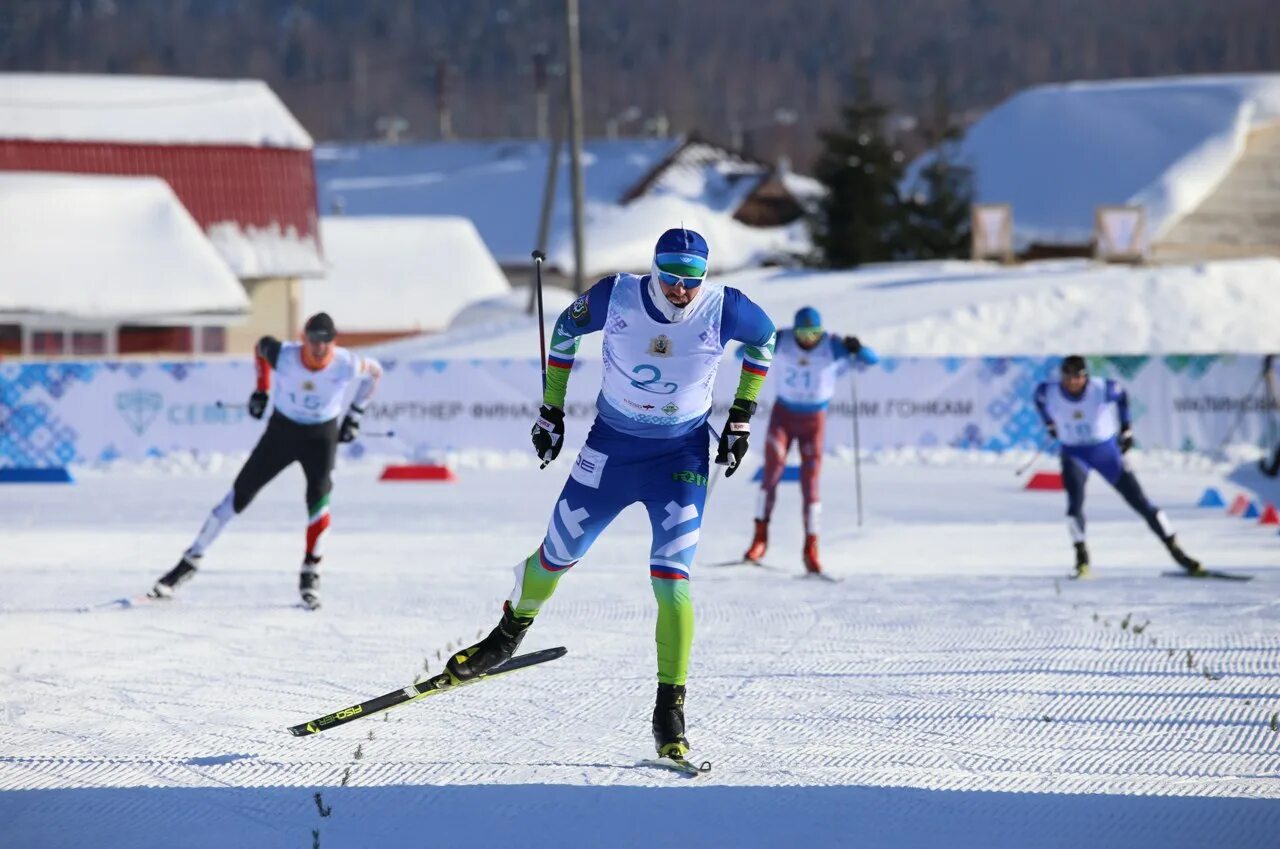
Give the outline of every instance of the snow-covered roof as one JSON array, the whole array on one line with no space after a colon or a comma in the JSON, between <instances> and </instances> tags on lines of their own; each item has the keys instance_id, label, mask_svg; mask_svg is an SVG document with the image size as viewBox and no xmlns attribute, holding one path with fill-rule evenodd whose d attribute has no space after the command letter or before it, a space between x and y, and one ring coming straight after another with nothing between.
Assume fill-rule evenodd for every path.
<instances>
[{"instance_id":1,"label":"snow-covered roof","mask_svg":"<svg viewBox=\"0 0 1280 849\"><path fill-rule=\"evenodd\" d=\"M1210 194L1241 155L1249 131L1280 121L1280 74L1175 77L1045 85L1023 91L987 114L970 129L959 147L959 157L974 168L978 202L1009 202L1012 206L1017 242L1084 243L1091 239L1097 204L1139 204L1146 208L1148 234L1155 241ZM902 184L909 189L928 155L914 162Z\"/></svg>"},{"instance_id":2,"label":"snow-covered roof","mask_svg":"<svg viewBox=\"0 0 1280 849\"><path fill-rule=\"evenodd\" d=\"M589 204L586 212L584 265L590 278L620 271L648 273L657 239L667 229L682 226L695 230L706 238L710 249L709 262L710 273L717 274L756 265L778 257L808 254L812 246L807 226L802 220L786 226L770 228L752 227L735 219L732 211L715 211L699 200L672 193L646 195L625 206L606 204ZM563 229L553 234L547 249L548 262L558 268L572 270L575 264L571 230Z\"/></svg>"},{"instance_id":3,"label":"snow-covered roof","mask_svg":"<svg viewBox=\"0 0 1280 849\"><path fill-rule=\"evenodd\" d=\"M321 212L328 213L340 206L345 215L458 215L472 220L489 249L499 262L527 266L536 241L551 143L528 140L448 142L413 145L320 145L314 150ZM623 194L682 143L677 139L589 140L584 146L583 168L585 196L588 204L617 205ZM564 147L551 226L552 234L568 228L571 222L568 152Z\"/></svg>"},{"instance_id":4,"label":"snow-covered roof","mask_svg":"<svg viewBox=\"0 0 1280 849\"><path fill-rule=\"evenodd\" d=\"M857 335L883 355L952 356L1055 355L1074 351L1087 354L1263 353L1276 350L1275 280L1280 280L1280 259L1261 258L1147 267L1105 265L1079 260L1028 263L1014 267L959 261L892 263L845 271L757 269L726 275L723 282L741 289L764 308L779 327L791 326L796 309L808 305L818 308L829 331ZM532 358L536 349L536 321L524 313L528 293L516 294L471 308L485 319L473 325L459 321L445 334L392 344L385 355L441 359ZM545 305L549 327L572 296L552 288ZM584 337L579 357L599 357L599 333Z\"/></svg>"},{"instance_id":5,"label":"snow-covered roof","mask_svg":"<svg viewBox=\"0 0 1280 849\"><path fill-rule=\"evenodd\" d=\"M158 178L0 172L0 289L0 313L33 313L116 320L195 314L244 315L250 304L242 286L166 182Z\"/></svg>"},{"instance_id":6,"label":"snow-covered roof","mask_svg":"<svg viewBox=\"0 0 1280 849\"><path fill-rule=\"evenodd\" d=\"M304 282L301 288L302 313L307 315L323 310L331 313L343 332L362 331L438 330L446 327L458 312L469 303L508 292L510 288L506 278L469 219L448 216L358 217L321 217L321 233L328 267L323 278Z\"/></svg>"},{"instance_id":7,"label":"snow-covered roof","mask_svg":"<svg viewBox=\"0 0 1280 849\"><path fill-rule=\"evenodd\" d=\"M88 141L145 144L241 145L309 150L313 139L266 84L258 80L230 80L169 77L35 73L0 73L0 138L55 141Z\"/></svg>"}]
</instances>

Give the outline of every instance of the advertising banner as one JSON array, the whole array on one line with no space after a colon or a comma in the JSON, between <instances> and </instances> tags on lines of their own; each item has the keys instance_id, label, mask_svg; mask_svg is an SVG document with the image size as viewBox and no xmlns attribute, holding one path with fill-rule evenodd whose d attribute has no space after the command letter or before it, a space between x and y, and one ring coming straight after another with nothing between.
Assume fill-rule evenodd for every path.
<instances>
[{"instance_id":1,"label":"advertising banner","mask_svg":"<svg viewBox=\"0 0 1280 849\"><path fill-rule=\"evenodd\" d=\"M251 360L223 358L180 362L58 362L0 364L0 466L49 466L194 453L247 452L264 425L248 416L244 405L255 384ZM860 441L863 450L948 447L992 451L1033 448L1047 439L1031 400L1038 382L1055 379L1057 360L1039 357L1005 358L892 358L846 373L828 410L827 447L852 446L855 390ZM370 449L417 459L453 450L524 450L540 397L540 370L536 360L390 360L363 423L365 431L395 431L394 438L361 441L343 449L357 454ZM1226 442L1258 443L1267 437L1269 402L1261 372L1261 357L1254 355L1090 357L1092 374L1112 378L1128 389L1137 440L1141 447L1194 451L1214 450ZM591 423L600 379L599 361L575 364L567 398L568 444L579 445ZM712 426L720 427L738 379L738 362L727 356L718 376ZM768 376L756 421L758 431L767 423L775 386L789 377L780 363Z\"/></svg>"}]
</instances>

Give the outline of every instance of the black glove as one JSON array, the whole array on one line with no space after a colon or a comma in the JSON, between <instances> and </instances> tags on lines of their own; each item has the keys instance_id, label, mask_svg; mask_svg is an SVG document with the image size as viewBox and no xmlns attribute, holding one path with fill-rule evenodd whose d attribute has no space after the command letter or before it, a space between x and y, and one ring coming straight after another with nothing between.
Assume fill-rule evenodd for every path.
<instances>
[{"instance_id":1,"label":"black glove","mask_svg":"<svg viewBox=\"0 0 1280 849\"><path fill-rule=\"evenodd\" d=\"M1127 452L1134 446L1134 438L1131 428L1126 427L1119 433L1119 444L1122 454Z\"/></svg>"},{"instance_id":2,"label":"black glove","mask_svg":"<svg viewBox=\"0 0 1280 849\"><path fill-rule=\"evenodd\" d=\"M564 423L564 411L558 407L541 405L538 417L531 431L532 443L538 456L543 462L543 468L558 456L562 447L565 430Z\"/></svg>"},{"instance_id":3,"label":"black glove","mask_svg":"<svg viewBox=\"0 0 1280 849\"><path fill-rule=\"evenodd\" d=\"M1057 440L1058 436L1056 426L1053 422L1050 422L1045 425L1047 433L1048 433L1052 440Z\"/></svg>"},{"instance_id":4,"label":"black glove","mask_svg":"<svg viewBox=\"0 0 1280 849\"><path fill-rule=\"evenodd\" d=\"M740 399L735 399L730 409L727 420L721 435L715 460L715 464L729 466L725 473L726 478L733 475L747 451L750 428L749 422L757 407L756 402Z\"/></svg>"},{"instance_id":5,"label":"black glove","mask_svg":"<svg viewBox=\"0 0 1280 849\"><path fill-rule=\"evenodd\" d=\"M357 438L360 426L360 418L364 411L364 409L353 404L346 415L343 419L340 426L338 438L339 442L344 443L352 442Z\"/></svg>"},{"instance_id":6,"label":"black glove","mask_svg":"<svg viewBox=\"0 0 1280 849\"><path fill-rule=\"evenodd\" d=\"M252 393L247 404L247 411L254 419L261 419L265 411L269 401L269 397L267 392L261 390L257 390Z\"/></svg>"},{"instance_id":7,"label":"black glove","mask_svg":"<svg viewBox=\"0 0 1280 849\"><path fill-rule=\"evenodd\" d=\"M856 336L847 336L843 338L843 344L848 352L856 356L862 349L862 344Z\"/></svg>"}]
</instances>

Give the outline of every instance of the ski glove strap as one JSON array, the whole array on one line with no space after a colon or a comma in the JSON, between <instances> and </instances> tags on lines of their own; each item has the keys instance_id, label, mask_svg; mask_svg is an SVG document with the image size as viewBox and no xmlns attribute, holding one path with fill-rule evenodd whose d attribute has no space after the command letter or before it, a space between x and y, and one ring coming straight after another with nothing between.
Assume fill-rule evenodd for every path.
<instances>
[{"instance_id":1,"label":"ski glove strap","mask_svg":"<svg viewBox=\"0 0 1280 849\"><path fill-rule=\"evenodd\" d=\"M558 456L563 444L564 428L564 411L557 407L545 405L540 407L539 414L531 431L532 442L537 455L543 462L543 468Z\"/></svg>"},{"instance_id":2,"label":"ski glove strap","mask_svg":"<svg viewBox=\"0 0 1280 849\"><path fill-rule=\"evenodd\" d=\"M750 420L757 407L755 402L737 397L730 409L726 423L722 431L715 460L716 464L728 467L725 473L726 477L733 476L748 448L748 440L750 433Z\"/></svg>"}]
</instances>

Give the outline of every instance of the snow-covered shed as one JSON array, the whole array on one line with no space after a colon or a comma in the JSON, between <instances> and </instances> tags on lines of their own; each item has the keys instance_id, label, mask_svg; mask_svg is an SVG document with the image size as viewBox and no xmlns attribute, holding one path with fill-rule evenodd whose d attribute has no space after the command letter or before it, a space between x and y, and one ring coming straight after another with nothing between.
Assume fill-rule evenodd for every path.
<instances>
[{"instance_id":1,"label":"snow-covered shed","mask_svg":"<svg viewBox=\"0 0 1280 849\"><path fill-rule=\"evenodd\" d=\"M298 326L296 306L300 278L319 275L322 270L311 137L263 81L78 74L0 73L0 170L155 176L165 180L245 287L253 304L251 322L233 332L229 348L244 350L261 331L292 336Z\"/></svg>"},{"instance_id":2,"label":"snow-covered shed","mask_svg":"<svg viewBox=\"0 0 1280 849\"><path fill-rule=\"evenodd\" d=\"M505 294L510 290L506 277L469 219L446 216L322 216L321 229L326 251L327 268L324 278L308 282L302 289L302 313L308 315L323 309L334 317L342 344L361 345L413 334L443 330L468 303Z\"/></svg>"},{"instance_id":3,"label":"snow-covered shed","mask_svg":"<svg viewBox=\"0 0 1280 849\"><path fill-rule=\"evenodd\" d=\"M1280 74L1243 74L1116 80L1046 85L1024 90L988 113L969 130L955 155L975 169L977 202L1012 204L1016 244L1023 252L1032 246L1088 248L1092 240L1096 206L1103 205L1138 205L1145 209L1147 237L1154 258L1185 259L1256 255L1280 255ZM908 187L931 153L914 162L903 183Z\"/></svg>"},{"instance_id":4,"label":"snow-covered shed","mask_svg":"<svg viewBox=\"0 0 1280 849\"><path fill-rule=\"evenodd\" d=\"M190 353L224 351L227 328L245 322L250 304L241 284L166 183L160 178L0 172L0 345L0 355L93 355L164 351Z\"/></svg>"}]
</instances>

